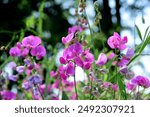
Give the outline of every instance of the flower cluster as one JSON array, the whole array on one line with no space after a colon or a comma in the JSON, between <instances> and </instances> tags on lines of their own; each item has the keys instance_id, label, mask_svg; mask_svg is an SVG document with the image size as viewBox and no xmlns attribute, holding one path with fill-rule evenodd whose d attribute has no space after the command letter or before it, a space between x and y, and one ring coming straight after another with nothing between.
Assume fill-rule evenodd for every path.
<instances>
[{"instance_id":1,"label":"flower cluster","mask_svg":"<svg viewBox=\"0 0 150 117\"><path fill-rule=\"evenodd\" d=\"M137 85L139 87L143 87L145 90L145 88L149 88L150 86L150 82L149 78L148 78L144 76L139 75L137 76L136 76L130 80L131 81L126 84L127 90L132 91L130 92L135 91L136 91Z\"/></svg>"},{"instance_id":2,"label":"flower cluster","mask_svg":"<svg viewBox=\"0 0 150 117\"><path fill-rule=\"evenodd\" d=\"M29 52L30 52L31 55L36 57L36 59L40 59L46 55L46 51L44 47L41 45L40 46L41 42L41 40L38 36L34 36L32 35L24 38L23 39L21 43L19 41L16 45L16 46L11 48L9 52L9 54L13 57L22 57L24 58L28 56Z\"/></svg>"},{"instance_id":3,"label":"flower cluster","mask_svg":"<svg viewBox=\"0 0 150 117\"><path fill-rule=\"evenodd\" d=\"M34 56L38 60L42 59L46 54L46 50L44 46L41 45L41 41L40 37L31 35L32 36L28 36L24 38L23 38L21 42L17 42L16 46L11 48L9 52L10 56L11 56L17 60L16 62L13 61L7 64L6 73L8 81L9 80L15 82L20 82L20 80L19 78L21 74L23 78L22 87L24 89L27 91L32 92L33 97L40 97L40 92L39 88L41 84L42 86L42 81L41 68L40 64L39 64L35 61ZM14 98L16 94L15 95L11 92L9 91L5 92L7 91L3 92L1 92L2 98L5 99L5 95L6 95L11 98L7 98L9 99L16 99ZM19 63L19 60L21 60L21 63ZM7 71L11 71L12 72L7 72ZM17 65L18 64L20 65Z\"/></svg>"},{"instance_id":4,"label":"flower cluster","mask_svg":"<svg viewBox=\"0 0 150 117\"><path fill-rule=\"evenodd\" d=\"M139 76L141 75L137 76L131 80L132 83L136 85L141 86L145 88L149 88L150 86L150 81L147 77L141 76Z\"/></svg>"},{"instance_id":5,"label":"flower cluster","mask_svg":"<svg viewBox=\"0 0 150 117\"><path fill-rule=\"evenodd\" d=\"M115 97L121 93L122 88L119 84L119 82L124 83L121 78L121 77L125 77L129 82L126 83L126 87L124 89L132 92L136 91L137 87L150 88L150 81L147 77L138 75L139 76L135 76L134 72L127 67L130 61L134 55L134 48L127 48L126 43L127 45L128 39L125 35L122 39L118 33L114 32L114 34L108 38L107 42L110 48L112 49L111 52L104 51L99 53L99 55L96 53L98 57L96 61L93 53L91 52L91 48L88 48L88 43L84 44L85 40L80 39L80 32L84 31L84 27L77 25L79 26L73 26L68 29L68 34L66 37L62 37L62 42L65 47L59 61L61 64L56 71L50 71L50 79L48 85L45 81L41 67L41 65L36 62L41 59L46 55L46 51L45 47L41 45L41 39L37 36L33 36L33 35L23 38L21 42L17 42L15 46L10 49L9 54L13 57L15 61L9 62L6 67L12 72L6 74L7 79L11 82L16 83L21 83L19 89L24 90L26 96L27 92L32 98L37 100L42 99L50 99L54 100L63 99L78 99L78 94L82 94L77 92L77 88L81 88L85 99L98 99L107 99L105 98L114 99L112 98L119 99ZM0 98L7 100L17 99L17 94L5 88L0 92ZM76 69L78 68L82 69L86 75L85 78L81 86L76 80ZM126 54L122 54L122 50L126 50ZM18 79L21 75L24 79Z\"/></svg>"},{"instance_id":6,"label":"flower cluster","mask_svg":"<svg viewBox=\"0 0 150 117\"><path fill-rule=\"evenodd\" d=\"M122 38L120 36L118 33L114 32L114 35L109 37L107 42L109 46L113 49L117 49L122 50L126 49L126 44L128 40L126 36Z\"/></svg>"}]
</instances>

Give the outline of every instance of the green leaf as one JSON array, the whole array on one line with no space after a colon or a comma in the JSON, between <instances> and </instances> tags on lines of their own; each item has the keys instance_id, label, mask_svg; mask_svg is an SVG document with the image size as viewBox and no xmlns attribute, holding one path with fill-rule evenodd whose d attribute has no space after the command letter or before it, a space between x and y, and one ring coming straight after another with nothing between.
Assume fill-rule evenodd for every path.
<instances>
[{"instance_id":1,"label":"green leaf","mask_svg":"<svg viewBox=\"0 0 150 117\"><path fill-rule=\"evenodd\" d=\"M141 40L142 42L142 36L140 31L137 25L135 25L136 29Z\"/></svg>"},{"instance_id":2,"label":"green leaf","mask_svg":"<svg viewBox=\"0 0 150 117\"><path fill-rule=\"evenodd\" d=\"M133 62L131 61L134 61L143 51L148 44L150 44L150 36L147 36L147 37L143 43L142 42L141 47L138 52L138 53L134 55L134 56L130 61L128 65L131 63Z\"/></svg>"},{"instance_id":3,"label":"green leaf","mask_svg":"<svg viewBox=\"0 0 150 117\"><path fill-rule=\"evenodd\" d=\"M140 55L146 46L147 45L150 43L150 37L149 35L143 43L138 53Z\"/></svg>"},{"instance_id":4,"label":"green leaf","mask_svg":"<svg viewBox=\"0 0 150 117\"><path fill-rule=\"evenodd\" d=\"M126 87L124 82L124 78L120 75L120 77L118 77L118 84L120 93L120 97L122 97L119 99L127 99L126 91Z\"/></svg>"},{"instance_id":5,"label":"green leaf","mask_svg":"<svg viewBox=\"0 0 150 117\"><path fill-rule=\"evenodd\" d=\"M108 70L109 69L110 69L112 65L112 64L116 57L113 57L112 59L108 61L106 65Z\"/></svg>"},{"instance_id":6,"label":"green leaf","mask_svg":"<svg viewBox=\"0 0 150 117\"><path fill-rule=\"evenodd\" d=\"M145 20L142 14L142 23L145 24Z\"/></svg>"},{"instance_id":7,"label":"green leaf","mask_svg":"<svg viewBox=\"0 0 150 117\"><path fill-rule=\"evenodd\" d=\"M150 27L150 26L148 26L145 32L143 40L144 39L145 41L146 37L147 35L148 37L147 33L148 35L150 31L148 33L148 31Z\"/></svg>"}]
</instances>

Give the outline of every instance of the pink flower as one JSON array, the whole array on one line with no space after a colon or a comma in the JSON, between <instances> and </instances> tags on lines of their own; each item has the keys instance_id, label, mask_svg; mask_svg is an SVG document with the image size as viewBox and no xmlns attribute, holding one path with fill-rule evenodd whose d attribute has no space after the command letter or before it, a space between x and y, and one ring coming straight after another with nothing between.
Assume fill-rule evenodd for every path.
<instances>
[{"instance_id":1,"label":"pink flower","mask_svg":"<svg viewBox=\"0 0 150 117\"><path fill-rule=\"evenodd\" d=\"M127 90L135 91L134 90L136 89L136 85L135 84L127 83L126 86Z\"/></svg>"},{"instance_id":2,"label":"pink flower","mask_svg":"<svg viewBox=\"0 0 150 117\"><path fill-rule=\"evenodd\" d=\"M71 82L66 80L62 80L62 82L63 86L68 93L71 92L72 92L72 91L74 87L74 82Z\"/></svg>"},{"instance_id":3,"label":"pink flower","mask_svg":"<svg viewBox=\"0 0 150 117\"><path fill-rule=\"evenodd\" d=\"M66 80L69 76L73 76L75 73L74 65L71 61L65 66L60 66L58 69L58 73L59 71L60 77L64 80Z\"/></svg>"},{"instance_id":4,"label":"pink flower","mask_svg":"<svg viewBox=\"0 0 150 117\"><path fill-rule=\"evenodd\" d=\"M41 46L37 46L34 48L32 48L30 52L32 56L36 56L36 60L37 58L38 60L42 58L46 55L46 50L43 46L39 45Z\"/></svg>"},{"instance_id":5,"label":"pink flower","mask_svg":"<svg viewBox=\"0 0 150 117\"><path fill-rule=\"evenodd\" d=\"M17 47L12 47L9 52L9 54L13 57L20 56L21 54L21 50Z\"/></svg>"},{"instance_id":6,"label":"pink flower","mask_svg":"<svg viewBox=\"0 0 150 117\"><path fill-rule=\"evenodd\" d=\"M73 38L74 37L74 33L72 33L68 34L66 37L62 37L62 43L65 44L69 43Z\"/></svg>"},{"instance_id":7,"label":"pink flower","mask_svg":"<svg viewBox=\"0 0 150 117\"><path fill-rule=\"evenodd\" d=\"M114 32L114 35L108 38L107 42L109 46L113 49L119 48L117 49L122 50L123 50L127 47L126 46L125 44L126 44L128 40L126 36L121 39L120 35L118 33Z\"/></svg>"},{"instance_id":8,"label":"pink flower","mask_svg":"<svg viewBox=\"0 0 150 117\"><path fill-rule=\"evenodd\" d=\"M108 88L112 85L111 84L110 82L104 82L102 86L102 87L107 88Z\"/></svg>"},{"instance_id":9,"label":"pink flower","mask_svg":"<svg viewBox=\"0 0 150 117\"><path fill-rule=\"evenodd\" d=\"M20 42L17 42L16 47L18 47L20 50L22 46Z\"/></svg>"},{"instance_id":10,"label":"pink flower","mask_svg":"<svg viewBox=\"0 0 150 117\"><path fill-rule=\"evenodd\" d=\"M82 54L77 56L75 59L75 63L79 66L85 69L89 69L90 68L92 63L94 62L94 58L93 54L90 53L88 48L87 50L85 50Z\"/></svg>"},{"instance_id":11,"label":"pink flower","mask_svg":"<svg viewBox=\"0 0 150 117\"><path fill-rule=\"evenodd\" d=\"M137 76L131 80L132 83L137 85L140 86L144 87L145 88L149 88L150 86L150 80L146 77L142 76L138 75L140 76Z\"/></svg>"},{"instance_id":12,"label":"pink flower","mask_svg":"<svg viewBox=\"0 0 150 117\"><path fill-rule=\"evenodd\" d=\"M75 58L75 62L77 66L83 67L84 63L83 64L82 56L78 56Z\"/></svg>"},{"instance_id":13,"label":"pink flower","mask_svg":"<svg viewBox=\"0 0 150 117\"><path fill-rule=\"evenodd\" d=\"M112 84L111 86L112 90L117 91L118 91L118 85L116 84Z\"/></svg>"},{"instance_id":14,"label":"pink flower","mask_svg":"<svg viewBox=\"0 0 150 117\"><path fill-rule=\"evenodd\" d=\"M122 67L128 64L130 60L131 59L128 59L124 57L123 56L119 62L118 61L118 66Z\"/></svg>"},{"instance_id":15,"label":"pink flower","mask_svg":"<svg viewBox=\"0 0 150 117\"><path fill-rule=\"evenodd\" d=\"M0 93L3 99L6 100L15 100L16 98L16 93L14 93L10 91L1 91Z\"/></svg>"},{"instance_id":16,"label":"pink flower","mask_svg":"<svg viewBox=\"0 0 150 117\"><path fill-rule=\"evenodd\" d=\"M103 53L102 52L99 56L97 61L96 62L97 65L102 66L107 62L107 56Z\"/></svg>"},{"instance_id":17,"label":"pink flower","mask_svg":"<svg viewBox=\"0 0 150 117\"><path fill-rule=\"evenodd\" d=\"M88 49L86 50L85 50L83 54L84 58L84 62L90 62L90 63L94 62L94 58L93 54L89 52L91 50Z\"/></svg>"},{"instance_id":18,"label":"pink flower","mask_svg":"<svg viewBox=\"0 0 150 117\"><path fill-rule=\"evenodd\" d=\"M54 71L51 71L50 74L51 77L57 78L58 73Z\"/></svg>"},{"instance_id":19,"label":"pink flower","mask_svg":"<svg viewBox=\"0 0 150 117\"><path fill-rule=\"evenodd\" d=\"M23 46L28 48L32 48L37 46L42 43L41 42L41 41L40 37L31 35L29 36L28 36L24 38L23 37L22 44Z\"/></svg>"},{"instance_id":20,"label":"pink flower","mask_svg":"<svg viewBox=\"0 0 150 117\"><path fill-rule=\"evenodd\" d=\"M81 31L83 30L81 26L73 26L68 29L68 33L75 33L79 31L79 32L83 32Z\"/></svg>"},{"instance_id":21,"label":"pink flower","mask_svg":"<svg viewBox=\"0 0 150 117\"><path fill-rule=\"evenodd\" d=\"M29 52L30 51L26 48L24 48L21 52L21 56L25 58L28 54Z\"/></svg>"},{"instance_id":22,"label":"pink flower","mask_svg":"<svg viewBox=\"0 0 150 117\"><path fill-rule=\"evenodd\" d=\"M61 65L58 69L59 75L60 73L60 78L64 80L65 80L69 77L68 76L66 73L66 67L62 66Z\"/></svg>"},{"instance_id":23,"label":"pink flower","mask_svg":"<svg viewBox=\"0 0 150 117\"><path fill-rule=\"evenodd\" d=\"M61 63L65 63L65 61L73 60L75 57L82 53L83 49L81 44L78 42L75 43L71 45L67 48L64 50L63 55L61 59L63 59L64 62ZM60 62L61 62L61 61L60 60Z\"/></svg>"},{"instance_id":24,"label":"pink flower","mask_svg":"<svg viewBox=\"0 0 150 117\"><path fill-rule=\"evenodd\" d=\"M56 79L52 86L52 88L57 88L55 89L59 88L59 80Z\"/></svg>"},{"instance_id":25,"label":"pink flower","mask_svg":"<svg viewBox=\"0 0 150 117\"><path fill-rule=\"evenodd\" d=\"M122 67L126 65L130 62L130 60L134 55L134 50L131 48L130 47L127 51L127 52L121 59L119 63L118 61L118 66L121 66Z\"/></svg>"},{"instance_id":26,"label":"pink flower","mask_svg":"<svg viewBox=\"0 0 150 117\"><path fill-rule=\"evenodd\" d=\"M66 70L66 74L72 76L75 74L74 64L71 62L70 61L67 65Z\"/></svg>"},{"instance_id":27,"label":"pink flower","mask_svg":"<svg viewBox=\"0 0 150 117\"><path fill-rule=\"evenodd\" d=\"M59 60L61 64L66 64L67 62L67 60L65 58L61 57L60 56Z\"/></svg>"},{"instance_id":28,"label":"pink flower","mask_svg":"<svg viewBox=\"0 0 150 117\"><path fill-rule=\"evenodd\" d=\"M131 58L134 56L134 49L133 48L129 48L127 51L126 55L125 56L125 57L130 59Z\"/></svg>"},{"instance_id":29,"label":"pink flower","mask_svg":"<svg viewBox=\"0 0 150 117\"><path fill-rule=\"evenodd\" d=\"M115 57L115 54L112 52L111 52L108 57L108 59L111 59Z\"/></svg>"},{"instance_id":30,"label":"pink flower","mask_svg":"<svg viewBox=\"0 0 150 117\"><path fill-rule=\"evenodd\" d=\"M39 86L40 90L40 92L43 96L44 94L44 92L47 91L47 93L50 93L52 86L49 85L47 86L47 90L45 90L46 86L47 85L43 84Z\"/></svg>"}]
</instances>

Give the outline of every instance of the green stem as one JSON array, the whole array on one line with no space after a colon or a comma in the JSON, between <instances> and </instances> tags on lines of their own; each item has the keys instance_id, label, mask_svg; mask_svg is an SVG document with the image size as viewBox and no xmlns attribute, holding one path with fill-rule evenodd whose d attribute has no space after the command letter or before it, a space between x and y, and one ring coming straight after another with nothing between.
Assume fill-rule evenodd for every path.
<instances>
[{"instance_id":1,"label":"green stem","mask_svg":"<svg viewBox=\"0 0 150 117\"><path fill-rule=\"evenodd\" d=\"M74 74L74 84L75 88L76 98L78 101L78 96L76 83L75 72ZM75 64L74 70L75 70L76 66Z\"/></svg>"}]
</instances>

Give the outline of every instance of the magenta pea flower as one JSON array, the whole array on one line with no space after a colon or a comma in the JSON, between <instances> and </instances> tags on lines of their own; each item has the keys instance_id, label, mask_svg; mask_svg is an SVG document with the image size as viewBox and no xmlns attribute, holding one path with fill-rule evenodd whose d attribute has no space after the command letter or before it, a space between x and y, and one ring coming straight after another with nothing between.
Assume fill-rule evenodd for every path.
<instances>
[{"instance_id":1,"label":"magenta pea flower","mask_svg":"<svg viewBox=\"0 0 150 117\"><path fill-rule=\"evenodd\" d=\"M83 67L84 64L81 56L80 55L75 58L75 62L77 66Z\"/></svg>"},{"instance_id":2,"label":"magenta pea flower","mask_svg":"<svg viewBox=\"0 0 150 117\"><path fill-rule=\"evenodd\" d=\"M82 45L78 42L77 42L73 44L69 46L69 47L64 50L63 55L60 61L61 63L65 63L67 61L72 60L77 56L83 52L83 50Z\"/></svg>"},{"instance_id":3,"label":"magenta pea flower","mask_svg":"<svg viewBox=\"0 0 150 117\"><path fill-rule=\"evenodd\" d=\"M74 63L70 61L66 66L60 66L58 69L58 73L59 71L60 77L64 80L66 80L69 76L73 76L75 74Z\"/></svg>"},{"instance_id":4,"label":"magenta pea flower","mask_svg":"<svg viewBox=\"0 0 150 117\"><path fill-rule=\"evenodd\" d=\"M17 47L13 47L9 50L9 54L13 57L20 56L21 54L21 50Z\"/></svg>"},{"instance_id":5,"label":"magenta pea flower","mask_svg":"<svg viewBox=\"0 0 150 117\"><path fill-rule=\"evenodd\" d=\"M90 62L90 63L94 62L94 56L91 52L90 54L90 50L88 49L84 51L82 56L84 57L84 61L86 62Z\"/></svg>"},{"instance_id":6,"label":"magenta pea flower","mask_svg":"<svg viewBox=\"0 0 150 117\"><path fill-rule=\"evenodd\" d=\"M64 87L67 92L72 92L72 90L74 87L74 82L71 82L66 80L62 80L62 83Z\"/></svg>"},{"instance_id":7,"label":"magenta pea flower","mask_svg":"<svg viewBox=\"0 0 150 117\"><path fill-rule=\"evenodd\" d=\"M19 42L17 42L16 47L18 47L20 50L22 48L22 44Z\"/></svg>"},{"instance_id":8,"label":"magenta pea flower","mask_svg":"<svg viewBox=\"0 0 150 117\"><path fill-rule=\"evenodd\" d=\"M107 62L107 56L103 53L102 52L99 56L97 61L96 62L97 65L102 66Z\"/></svg>"},{"instance_id":9,"label":"magenta pea flower","mask_svg":"<svg viewBox=\"0 0 150 117\"><path fill-rule=\"evenodd\" d=\"M56 88L55 89L59 88L59 80L57 78L53 84L52 83L52 88Z\"/></svg>"},{"instance_id":10,"label":"magenta pea flower","mask_svg":"<svg viewBox=\"0 0 150 117\"><path fill-rule=\"evenodd\" d=\"M39 45L40 43L41 45L41 41L40 37L31 35L29 36L28 36L24 38L23 37L22 44L23 46L29 48L33 48Z\"/></svg>"},{"instance_id":11,"label":"magenta pea flower","mask_svg":"<svg viewBox=\"0 0 150 117\"><path fill-rule=\"evenodd\" d=\"M89 52L89 49L88 49L84 51L82 55L83 61L83 68L85 69L89 69L94 61L94 55Z\"/></svg>"},{"instance_id":12,"label":"magenta pea flower","mask_svg":"<svg viewBox=\"0 0 150 117\"><path fill-rule=\"evenodd\" d=\"M45 91L46 86L47 85L43 84L39 86L40 90L40 92L43 96ZM50 92L52 88L51 84L50 86L49 84L47 87L47 91L46 89L47 93L51 93Z\"/></svg>"},{"instance_id":13,"label":"magenta pea flower","mask_svg":"<svg viewBox=\"0 0 150 117\"><path fill-rule=\"evenodd\" d=\"M130 60L134 55L134 49L130 48L129 48L126 53L121 59L118 63L119 64L117 65L122 67L126 65L130 62Z\"/></svg>"},{"instance_id":14,"label":"magenta pea flower","mask_svg":"<svg viewBox=\"0 0 150 117\"><path fill-rule=\"evenodd\" d=\"M56 78L57 78L58 73L54 71L50 71L50 76Z\"/></svg>"},{"instance_id":15,"label":"magenta pea flower","mask_svg":"<svg viewBox=\"0 0 150 117\"><path fill-rule=\"evenodd\" d=\"M73 26L68 29L68 33L71 33L82 32L82 30L83 30L81 26Z\"/></svg>"},{"instance_id":16,"label":"magenta pea flower","mask_svg":"<svg viewBox=\"0 0 150 117\"><path fill-rule=\"evenodd\" d=\"M117 91L118 91L118 85L116 84L112 84L111 86L112 90Z\"/></svg>"},{"instance_id":17,"label":"magenta pea flower","mask_svg":"<svg viewBox=\"0 0 150 117\"><path fill-rule=\"evenodd\" d=\"M145 88L149 88L150 86L150 81L147 77L143 76L139 76L141 75L134 77L131 81L132 83L137 85L140 86L144 87Z\"/></svg>"},{"instance_id":18,"label":"magenta pea flower","mask_svg":"<svg viewBox=\"0 0 150 117\"><path fill-rule=\"evenodd\" d=\"M133 57L134 55L134 49L133 48L129 48L127 51L126 55L124 56L129 59Z\"/></svg>"},{"instance_id":19,"label":"magenta pea flower","mask_svg":"<svg viewBox=\"0 0 150 117\"><path fill-rule=\"evenodd\" d=\"M60 56L59 60L61 64L66 64L67 62L67 60L65 58L61 57Z\"/></svg>"},{"instance_id":20,"label":"magenta pea flower","mask_svg":"<svg viewBox=\"0 0 150 117\"><path fill-rule=\"evenodd\" d=\"M82 54L78 55L75 59L75 64L76 62L77 66L79 66L85 69L89 69L91 66L91 65L94 61L94 55L89 52L89 49L85 50Z\"/></svg>"},{"instance_id":21,"label":"magenta pea flower","mask_svg":"<svg viewBox=\"0 0 150 117\"><path fill-rule=\"evenodd\" d=\"M62 37L62 43L65 44L69 43L73 38L74 37L74 33L72 33L68 34L66 37Z\"/></svg>"},{"instance_id":22,"label":"magenta pea flower","mask_svg":"<svg viewBox=\"0 0 150 117\"><path fill-rule=\"evenodd\" d=\"M124 57L123 56L119 62L118 61L118 66L122 67L128 64L130 60L131 59L128 59Z\"/></svg>"},{"instance_id":23,"label":"magenta pea flower","mask_svg":"<svg viewBox=\"0 0 150 117\"><path fill-rule=\"evenodd\" d=\"M128 83L126 85L127 90L135 91L133 90L135 90L137 85L136 84Z\"/></svg>"},{"instance_id":24,"label":"magenta pea flower","mask_svg":"<svg viewBox=\"0 0 150 117\"><path fill-rule=\"evenodd\" d=\"M119 48L117 49L122 50L126 49L126 45L124 44L126 44L128 40L126 36L121 39L120 35L118 33L114 32L114 35L108 38L107 42L109 46L113 49Z\"/></svg>"},{"instance_id":25,"label":"magenta pea flower","mask_svg":"<svg viewBox=\"0 0 150 117\"><path fill-rule=\"evenodd\" d=\"M36 60L37 58L38 60L42 58L46 55L46 50L43 46L39 45L41 46L37 46L34 48L32 48L30 52L32 56L36 56Z\"/></svg>"},{"instance_id":26,"label":"magenta pea flower","mask_svg":"<svg viewBox=\"0 0 150 117\"><path fill-rule=\"evenodd\" d=\"M66 74L72 76L75 74L75 68L73 63L71 62L70 61L67 65L66 70Z\"/></svg>"},{"instance_id":27,"label":"magenta pea flower","mask_svg":"<svg viewBox=\"0 0 150 117\"><path fill-rule=\"evenodd\" d=\"M61 79L66 80L68 76L66 73L66 67L62 66L61 65L58 69L59 74Z\"/></svg>"},{"instance_id":28,"label":"magenta pea flower","mask_svg":"<svg viewBox=\"0 0 150 117\"><path fill-rule=\"evenodd\" d=\"M28 55L29 51L27 48L24 48L21 52L21 56L24 58Z\"/></svg>"},{"instance_id":29,"label":"magenta pea flower","mask_svg":"<svg viewBox=\"0 0 150 117\"><path fill-rule=\"evenodd\" d=\"M10 91L1 91L0 93L2 97L2 99L7 100L15 100L16 98L16 93L14 93Z\"/></svg>"}]
</instances>

